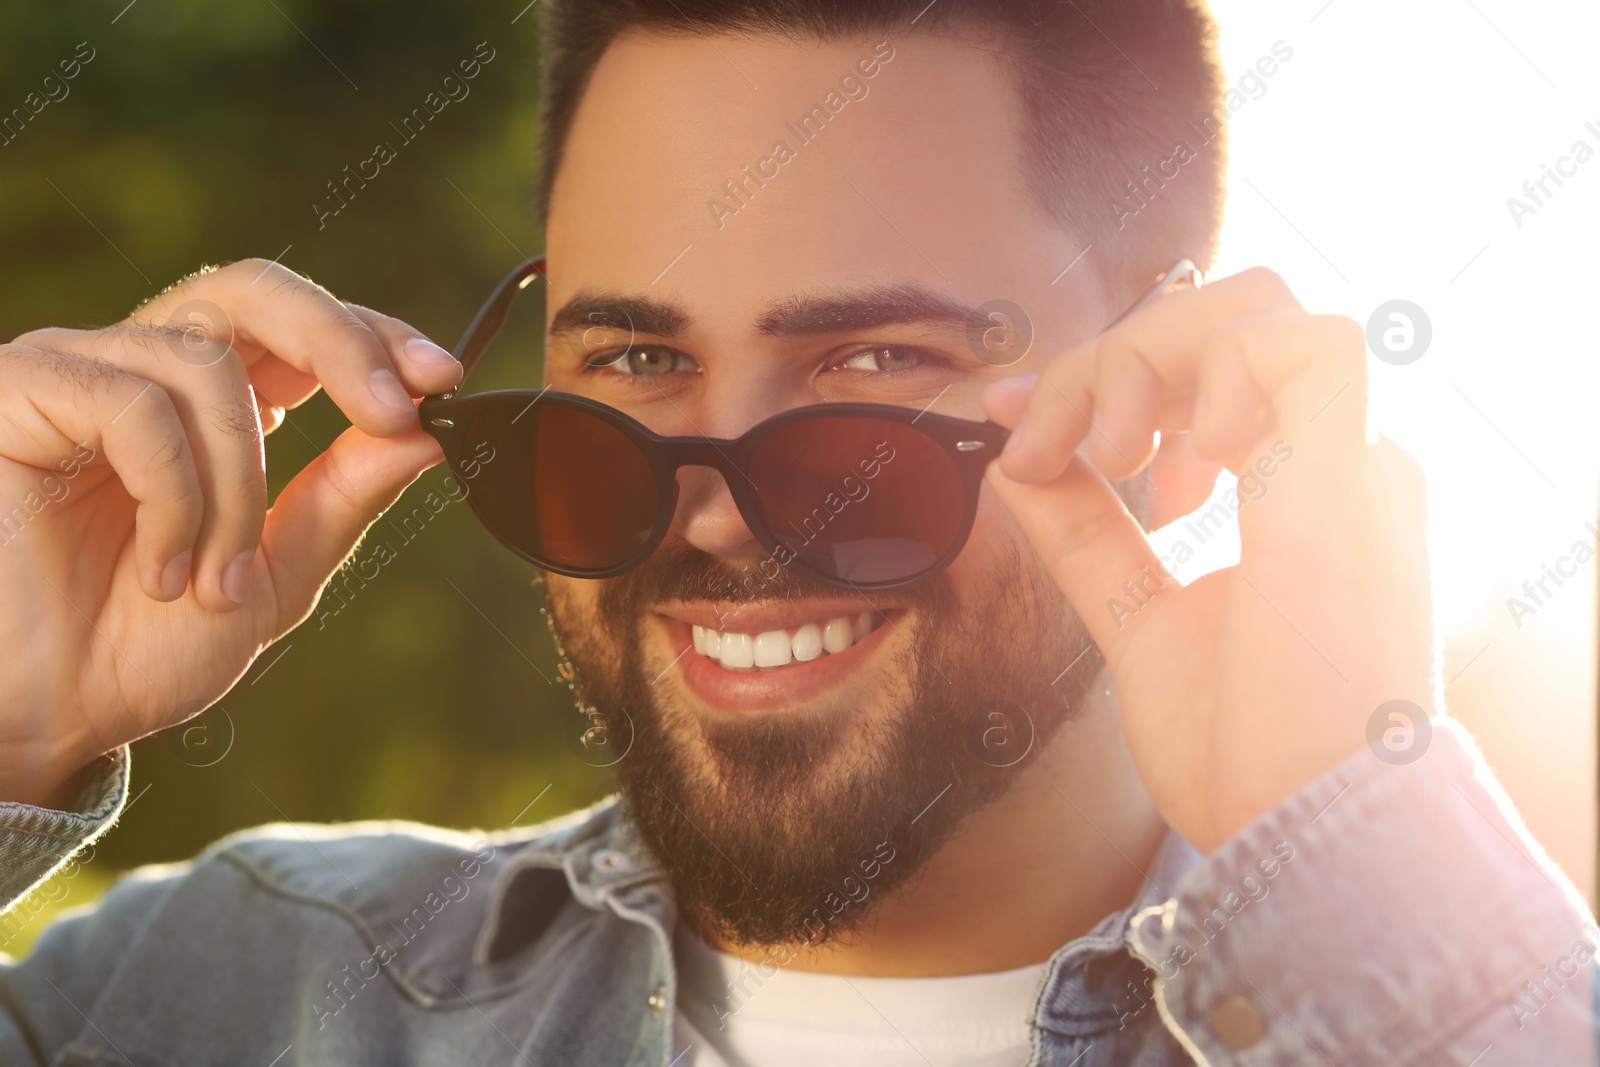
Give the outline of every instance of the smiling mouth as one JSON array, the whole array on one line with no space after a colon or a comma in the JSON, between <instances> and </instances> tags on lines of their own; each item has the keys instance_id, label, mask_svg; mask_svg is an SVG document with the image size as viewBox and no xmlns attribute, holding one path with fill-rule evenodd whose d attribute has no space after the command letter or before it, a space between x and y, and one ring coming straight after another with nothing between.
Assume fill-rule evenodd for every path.
<instances>
[{"instance_id":1,"label":"smiling mouth","mask_svg":"<svg viewBox=\"0 0 1600 1067\"><path fill-rule=\"evenodd\" d=\"M887 621L883 612L869 610L846 616L839 616L807 622L793 628L768 630L759 633L725 632L696 625L691 626L692 645L696 653L728 670L756 672L776 670L844 652L870 635Z\"/></svg>"}]
</instances>

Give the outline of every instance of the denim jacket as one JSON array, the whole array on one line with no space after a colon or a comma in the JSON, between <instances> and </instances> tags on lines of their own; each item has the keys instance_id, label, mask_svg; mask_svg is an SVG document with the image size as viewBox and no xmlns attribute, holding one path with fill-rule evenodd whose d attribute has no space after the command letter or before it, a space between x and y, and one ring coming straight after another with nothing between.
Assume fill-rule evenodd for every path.
<instances>
[{"instance_id":1,"label":"denim jacket","mask_svg":"<svg viewBox=\"0 0 1600 1067\"><path fill-rule=\"evenodd\" d=\"M188 864L141 869L120 880L98 904L54 923L23 962L0 964L0 1063L161 1067L486 1064L670 1066L674 1017L673 907L664 879L614 800L532 830L473 835L398 823L269 826L225 839ZM1057 1067L1296 1064L1564 1065L1593 1063L1595 927L1580 897L1527 833L1472 742L1455 723L1438 718L1426 757L1406 767L1388 766L1365 749L1285 801L1208 858L1169 836L1135 901L1054 953L1032 1009L1033 1064ZM123 749L70 812L0 803L0 892L11 905L49 887L48 878L114 822L127 797L128 755ZM994 873L996 887L1030 875L1026 869Z\"/></svg>"}]
</instances>

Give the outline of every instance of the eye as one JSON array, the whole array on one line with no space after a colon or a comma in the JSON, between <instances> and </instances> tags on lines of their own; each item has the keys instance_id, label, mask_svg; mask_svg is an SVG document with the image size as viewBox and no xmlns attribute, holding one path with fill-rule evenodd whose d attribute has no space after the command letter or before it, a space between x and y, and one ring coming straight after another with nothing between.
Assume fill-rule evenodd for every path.
<instances>
[{"instance_id":1,"label":"eye","mask_svg":"<svg viewBox=\"0 0 1600 1067\"><path fill-rule=\"evenodd\" d=\"M593 370L602 370L619 375L633 377L659 376L676 372L696 373L699 369L695 361L683 353L663 346L643 345L632 347L622 352L602 354L590 360L588 366Z\"/></svg>"},{"instance_id":2,"label":"eye","mask_svg":"<svg viewBox=\"0 0 1600 1067\"><path fill-rule=\"evenodd\" d=\"M899 346L875 346L852 353L836 364L837 368L879 373L910 370L926 366L934 360L929 354L919 349Z\"/></svg>"}]
</instances>

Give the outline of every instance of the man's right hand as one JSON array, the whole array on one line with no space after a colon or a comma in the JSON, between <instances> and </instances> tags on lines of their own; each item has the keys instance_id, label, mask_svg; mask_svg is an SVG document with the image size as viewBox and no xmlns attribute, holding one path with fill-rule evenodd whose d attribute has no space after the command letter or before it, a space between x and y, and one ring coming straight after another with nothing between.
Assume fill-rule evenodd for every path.
<instances>
[{"instance_id":1,"label":"man's right hand","mask_svg":"<svg viewBox=\"0 0 1600 1067\"><path fill-rule=\"evenodd\" d=\"M339 300L281 265L248 259L188 278L113 327L99 330L42 329L0 345L0 708L0 800L59 805L82 768L121 745L192 717L222 697L263 650L309 615L324 584L368 527L419 474L443 458L435 441L420 429L412 398L447 390L462 377L459 364L405 323ZM354 424L289 483L269 512L262 437L322 387Z\"/></svg>"}]
</instances>

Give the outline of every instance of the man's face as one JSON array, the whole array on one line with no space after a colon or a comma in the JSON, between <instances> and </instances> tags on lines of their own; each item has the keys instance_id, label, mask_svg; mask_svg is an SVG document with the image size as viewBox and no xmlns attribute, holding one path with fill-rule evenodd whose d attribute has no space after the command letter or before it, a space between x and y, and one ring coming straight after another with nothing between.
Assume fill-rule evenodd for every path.
<instances>
[{"instance_id":1,"label":"man's face","mask_svg":"<svg viewBox=\"0 0 1600 1067\"><path fill-rule=\"evenodd\" d=\"M1023 182L1021 110L1009 76L988 51L945 36L917 33L858 42L634 34L615 43L600 62L574 123L553 194L548 231L551 315L559 328L564 306L584 309L548 343L547 384L619 407L659 433L734 437L783 410L821 402L874 401L981 420L980 393L990 380L1035 370L1044 358L1095 332L1111 317L1089 256L1066 273L1084 244L1040 215ZM795 941L796 925L826 892L881 892L910 874L954 831L959 818L1000 794L1013 776L970 744L1004 701L1022 708L1043 741L1070 712L1093 665L1051 684L1088 641L1007 514L986 488L968 545L948 571L907 591L853 597L759 565L769 558L745 526L719 474L686 467L672 533L645 568L613 581L548 578L553 619L584 698L636 733L619 770L633 816L671 875L680 905L702 928L739 942ZM850 648L777 668L733 669L691 647L691 625L744 634L797 631L842 617L855 627ZM1025 358L1001 336L974 345L966 323L927 314L938 303L976 307L1000 298L1026 310L1033 340ZM857 925L862 915L839 914L829 934Z\"/></svg>"}]
</instances>

